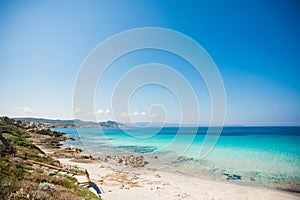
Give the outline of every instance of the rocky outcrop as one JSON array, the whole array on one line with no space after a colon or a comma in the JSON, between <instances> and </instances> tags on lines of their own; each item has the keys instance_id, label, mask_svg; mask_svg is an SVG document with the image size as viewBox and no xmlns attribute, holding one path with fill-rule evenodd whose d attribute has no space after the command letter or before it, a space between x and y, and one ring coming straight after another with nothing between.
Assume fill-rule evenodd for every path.
<instances>
[{"instance_id":1,"label":"rocky outcrop","mask_svg":"<svg viewBox=\"0 0 300 200\"><path fill-rule=\"evenodd\" d=\"M147 161L143 159L145 158L141 155L137 156L131 155L127 155L123 156L107 156L101 157L98 159L104 162L111 162L118 165L123 165L133 167L143 167L150 163Z\"/></svg>"},{"instance_id":2,"label":"rocky outcrop","mask_svg":"<svg viewBox=\"0 0 300 200\"><path fill-rule=\"evenodd\" d=\"M37 122L24 121L12 119L5 116L1 117L0 116L0 121L3 121L9 124L11 124L21 128L25 129L30 132L44 135L48 135L54 137L59 137L63 136L64 133L49 129L49 128L44 126L41 124Z\"/></svg>"},{"instance_id":3,"label":"rocky outcrop","mask_svg":"<svg viewBox=\"0 0 300 200\"><path fill-rule=\"evenodd\" d=\"M109 120L105 122L99 122L100 127L122 127L126 125L113 121Z\"/></svg>"},{"instance_id":4,"label":"rocky outcrop","mask_svg":"<svg viewBox=\"0 0 300 200\"><path fill-rule=\"evenodd\" d=\"M59 142L64 141L68 139L64 136L63 136L65 133L60 132L53 130L50 129L37 122L23 121L9 118L5 116L4 117L0 117L0 121L2 121L8 124L10 124L16 126L25 130L31 133L32 133L45 136L45 138L41 139L40 139L39 143L46 146L53 148L59 148L61 145L61 143Z\"/></svg>"}]
</instances>

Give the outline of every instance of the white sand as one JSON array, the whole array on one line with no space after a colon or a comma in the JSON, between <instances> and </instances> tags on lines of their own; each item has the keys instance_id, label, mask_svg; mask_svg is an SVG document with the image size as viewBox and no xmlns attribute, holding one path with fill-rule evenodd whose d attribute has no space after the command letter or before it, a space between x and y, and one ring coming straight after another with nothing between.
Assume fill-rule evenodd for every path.
<instances>
[{"instance_id":1,"label":"white sand","mask_svg":"<svg viewBox=\"0 0 300 200\"><path fill-rule=\"evenodd\" d=\"M106 164L98 163L80 163L74 162L68 159L58 159L62 164L71 165L75 165L79 167L87 169L90 175L91 180L101 189L101 197L105 200L159 200L185 199L190 200L207 200L219 199L238 200L267 200L296 199L300 200L300 195L271 189L239 185L230 183L205 180L190 176L159 171L145 173L145 170L125 172L117 171L117 168ZM87 180L83 177L75 177L80 181L84 182Z\"/></svg>"}]
</instances>

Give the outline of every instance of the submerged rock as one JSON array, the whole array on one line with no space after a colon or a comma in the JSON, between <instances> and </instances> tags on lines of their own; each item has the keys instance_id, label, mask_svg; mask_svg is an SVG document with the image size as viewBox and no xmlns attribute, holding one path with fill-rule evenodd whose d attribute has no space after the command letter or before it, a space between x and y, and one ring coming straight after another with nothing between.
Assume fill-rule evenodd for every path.
<instances>
[{"instance_id":1,"label":"submerged rock","mask_svg":"<svg viewBox=\"0 0 300 200\"><path fill-rule=\"evenodd\" d=\"M242 180L242 176L234 174L231 174L223 172L222 174L226 176L227 176L226 180Z\"/></svg>"},{"instance_id":2,"label":"submerged rock","mask_svg":"<svg viewBox=\"0 0 300 200\"><path fill-rule=\"evenodd\" d=\"M149 162L144 160L144 157L141 155L137 156L131 155L128 155L124 156L107 156L101 157L98 159L104 162L111 162L115 164L122 165L124 165L132 167L143 167L148 164L149 164Z\"/></svg>"}]
</instances>

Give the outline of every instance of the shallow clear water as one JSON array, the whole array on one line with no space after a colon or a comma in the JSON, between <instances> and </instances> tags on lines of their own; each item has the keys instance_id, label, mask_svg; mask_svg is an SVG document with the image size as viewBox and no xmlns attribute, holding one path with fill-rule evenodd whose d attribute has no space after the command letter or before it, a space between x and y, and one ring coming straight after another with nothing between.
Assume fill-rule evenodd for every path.
<instances>
[{"instance_id":1,"label":"shallow clear water","mask_svg":"<svg viewBox=\"0 0 300 200\"><path fill-rule=\"evenodd\" d=\"M178 128L165 128L161 129L155 128L126 128L122 130L118 128L92 129L55 129L67 133L67 137L75 137L79 140L65 142L64 146L77 146L85 149L86 151L95 156L118 154L139 153L144 154L146 158L150 159L150 166L156 168L164 167L168 165L169 169L198 176L203 176L218 179L230 180L248 182L265 185L272 187L297 191L299 190L300 182L300 127L225 127L216 144L210 153L203 159L199 159L199 152L204 141L206 134L207 128L200 128L186 127L179 130ZM158 155L158 159L152 159L154 155Z\"/></svg>"}]
</instances>

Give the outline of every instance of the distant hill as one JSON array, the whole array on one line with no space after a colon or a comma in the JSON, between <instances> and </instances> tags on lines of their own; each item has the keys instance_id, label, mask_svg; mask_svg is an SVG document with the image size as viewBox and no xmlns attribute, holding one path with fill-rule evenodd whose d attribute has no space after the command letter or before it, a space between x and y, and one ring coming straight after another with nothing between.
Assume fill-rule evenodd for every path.
<instances>
[{"instance_id":1,"label":"distant hill","mask_svg":"<svg viewBox=\"0 0 300 200\"><path fill-rule=\"evenodd\" d=\"M180 127L180 124L178 123L164 123L152 122L154 123L146 122L137 122L133 123L127 123L127 126L138 127L162 127L160 126L169 127Z\"/></svg>"},{"instance_id":2,"label":"distant hill","mask_svg":"<svg viewBox=\"0 0 300 200\"><path fill-rule=\"evenodd\" d=\"M113 121L109 120L105 122L99 122L100 127L123 127L127 125Z\"/></svg>"},{"instance_id":3,"label":"distant hill","mask_svg":"<svg viewBox=\"0 0 300 200\"><path fill-rule=\"evenodd\" d=\"M54 119L35 118L15 118L13 119L20 120L26 122L35 122L47 127L56 128L71 128L75 127L82 128L95 128L100 126L101 127L122 127L126 126L126 125L113 121L100 122L96 123L98 122L83 121L78 119L72 120L61 120L57 119L53 120Z\"/></svg>"}]
</instances>

